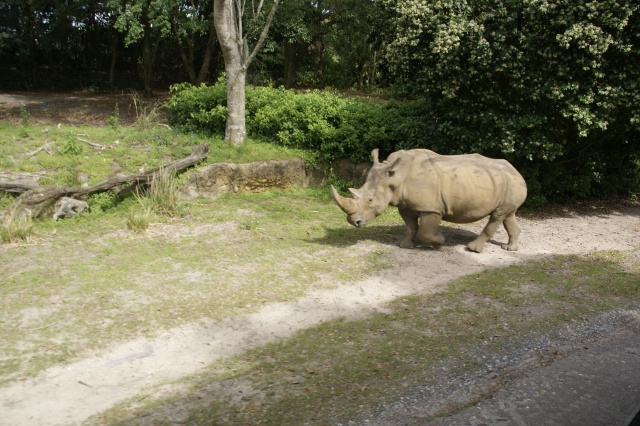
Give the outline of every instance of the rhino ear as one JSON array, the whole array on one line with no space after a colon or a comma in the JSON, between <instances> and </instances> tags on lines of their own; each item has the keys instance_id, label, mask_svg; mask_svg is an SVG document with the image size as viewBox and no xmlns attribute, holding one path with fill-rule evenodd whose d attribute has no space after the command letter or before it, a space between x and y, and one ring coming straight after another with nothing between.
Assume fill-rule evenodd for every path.
<instances>
[{"instance_id":1,"label":"rhino ear","mask_svg":"<svg viewBox=\"0 0 640 426\"><path fill-rule=\"evenodd\" d=\"M357 199L361 198L362 194L357 190L353 188L348 188L349 192L351 193L353 198L356 199Z\"/></svg>"},{"instance_id":2,"label":"rhino ear","mask_svg":"<svg viewBox=\"0 0 640 426\"><path fill-rule=\"evenodd\" d=\"M393 177L398 170L400 169L401 165L401 158L398 158L390 164L386 169L389 177Z\"/></svg>"},{"instance_id":3,"label":"rhino ear","mask_svg":"<svg viewBox=\"0 0 640 426\"><path fill-rule=\"evenodd\" d=\"M379 148L378 150L377 148L372 150L371 154L374 166L379 164Z\"/></svg>"}]
</instances>

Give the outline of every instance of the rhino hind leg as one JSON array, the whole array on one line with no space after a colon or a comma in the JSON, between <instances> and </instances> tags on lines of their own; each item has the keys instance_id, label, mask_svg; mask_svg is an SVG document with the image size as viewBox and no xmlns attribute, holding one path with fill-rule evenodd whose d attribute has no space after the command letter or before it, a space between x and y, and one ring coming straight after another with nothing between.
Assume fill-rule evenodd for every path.
<instances>
[{"instance_id":1,"label":"rhino hind leg","mask_svg":"<svg viewBox=\"0 0 640 426\"><path fill-rule=\"evenodd\" d=\"M509 237L508 243L501 245L501 248L510 251L518 251L518 242L521 230L516 218L514 211L513 213L506 217L503 223Z\"/></svg>"},{"instance_id":2,"label":"rhino hind leg","mask_svg":"<svg viewBox=\"0 0 640 426\"><path fill-rule=\"evenodd\" d=\"M467 246L469 250L480 253L484 250L485 243L491 239L495 233L500 224L502 224L505 218L492 214L490 217L488 222L483 230L477 238L470 242Z\"/></svg>"}]
</instances>

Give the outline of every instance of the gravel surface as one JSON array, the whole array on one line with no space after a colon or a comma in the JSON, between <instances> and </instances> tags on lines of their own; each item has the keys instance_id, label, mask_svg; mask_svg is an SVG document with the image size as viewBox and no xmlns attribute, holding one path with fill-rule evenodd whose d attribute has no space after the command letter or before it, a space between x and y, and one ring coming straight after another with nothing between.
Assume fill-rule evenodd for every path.
<instances>
[{"instance_id":1,"label":"gravel surface","mask_svg":"<svg viewBox=\"0 0 640 426\"><path fill-rule=\"evenodd\" d=\"M441 365L434 369L435 374L428 383L408 390L405 395L393 403L379 407L371 413L346 424L387 426L396 425L561 425L626 425L640 407L640 310L611 312L585 321L577 321L550 334L513 337L506 344L498 357L487 357L486 345L478 346L473 354L483 365L471 373L463 373L454 365Z\"/></svg>"}]
</instances>

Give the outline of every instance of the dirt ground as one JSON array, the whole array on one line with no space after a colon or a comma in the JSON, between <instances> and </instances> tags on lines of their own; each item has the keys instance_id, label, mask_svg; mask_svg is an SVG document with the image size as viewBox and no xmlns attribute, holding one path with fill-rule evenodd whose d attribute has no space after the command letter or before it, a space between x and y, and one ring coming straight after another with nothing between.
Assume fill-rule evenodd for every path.
<instances>
[{"instance_id":1,"label":"dirt ground","mask_svg":"<svg viewBox=\"0 0 640 426\"><path fill-rule=\"evenodd\" d=\"M414 250L396 249L393 254L395 267L363 281L339 285L336 289L316 292L294 302L270 305L253 314L215 322L206 319L176 329L168 330L156 339L137 339L70 365L51 368L34 379L29 379L1 389L2 413L0 425L72 425L157 385L169 382L197 372L223 358L293 334L300 329L340 317L354 317L376 310L384 310L384 304L392 299L410 294L434 292L453 279L491 267L503 266L554 254L587 253L596 250L638 250L640 243L640 208L626 208L607 211L596 210L591 214L579 214L569 211L563 216L544 218L521 218L523 229L520 252L506 252L496 244L490 244L482 254L467 252L462 244L444 247L440 250L420 249ZM478 233L484 223L462 226L459 231L447 227L442 231L450 238L464 236L466 232ZM506 241L506 234L502 229L493 241Z\"/></svg>"},{"instance_id":2,"label":"dirt ground","mask_svg":"<svg viewBox=\"0 0 640 426\"><path fill-rule=\"evenodd\" d=\"M145 99L135 92L126 91L118 93L98 94L83 91L62 93L54 92L22 92L0 93L0 120L8 122L20 122L20 106L24 105L29 115L29 119L35 122L44 121L56 123L60 122L72 124L106 125L110 116L115 116L117 107L117 116L121 124L132 124L137 116L137 110L142 102L149 103L162 102L168 98L168 92L157 92L153 98Z\"/></svg>"},{"instance_id":3,"label":"dirt ground","mask_svg":"<svg viewBox=\"0 0 640 426\"><path fill-rule=\"evenodd\" d=\"M35 378L17 382L0 389L0 425L74 425L126 399L153 389L155 396L175 389L172 381L198 372L223 358L291 335L297 331L337 317L353 318L377 310L384 310L386 302L405 295L434 292L451 280L492 267L498 267L556 254L586 253L597 250L640 250L640 208L636 206L591 206L587 204L581 210L561 209L548 216L521 216L522 233L520 252L506 252L496 243L506 241L506 234L502 228L482 254L468 252L462 243L470 233L479 233L485 222L442 229L449 241L461 240L460 244L448 245L439 250L425 249L408 250L397 248L393 252L394 267L362 281L339 284L335 289L318 291L292 302L269 305L253 314L216 322L205 319L179 328L167 330L156 339L139 338L72 364L50 368ZM11 102L35 102L47 105L47 100L35 100L23 94L0 94L0 104L12 98ZM102 117L113 111L106 105ZM74 108L86 101L82 99Z\"/></svg>"}]
</instances>

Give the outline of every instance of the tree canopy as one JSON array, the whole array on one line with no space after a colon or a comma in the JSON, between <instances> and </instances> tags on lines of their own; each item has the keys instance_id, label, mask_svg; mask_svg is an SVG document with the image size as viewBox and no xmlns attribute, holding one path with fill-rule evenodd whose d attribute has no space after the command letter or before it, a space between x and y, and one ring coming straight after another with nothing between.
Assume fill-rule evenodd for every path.
<instances>
[{"instance_id":1,"label":"tree canopy","mask_svg":"<svg viewBox=\"0 0 640 426\"><path fill-rule=\"evenodd\" d=\"M305 89L326 87L385 95L380 99L413 100L410 115L421 124L396 134L407 134L406 140L392 141L397 148L426 147L444 153L477 152L518 162L532 182L559 198L569 194L582 196L630 185L616 169L637 173L640 157L640 4L634 0L476 0L287 0L281 2L265 40L246 75L247 85ZM79 89L107 90L129 87L149 91L176 83L216 83L226 70L220 42L216 37L213 0L89 0L6 0L0 4L0 89ZM243 8L245 22L257 31L246 34L248 43L257 41L266 16L252 20L250 13L266 1L255 1ZM566 182L562 189L554 190L559 179ZM372 127L382 129L393 123L386 122Z\"/></svg>"}]
</instances>

